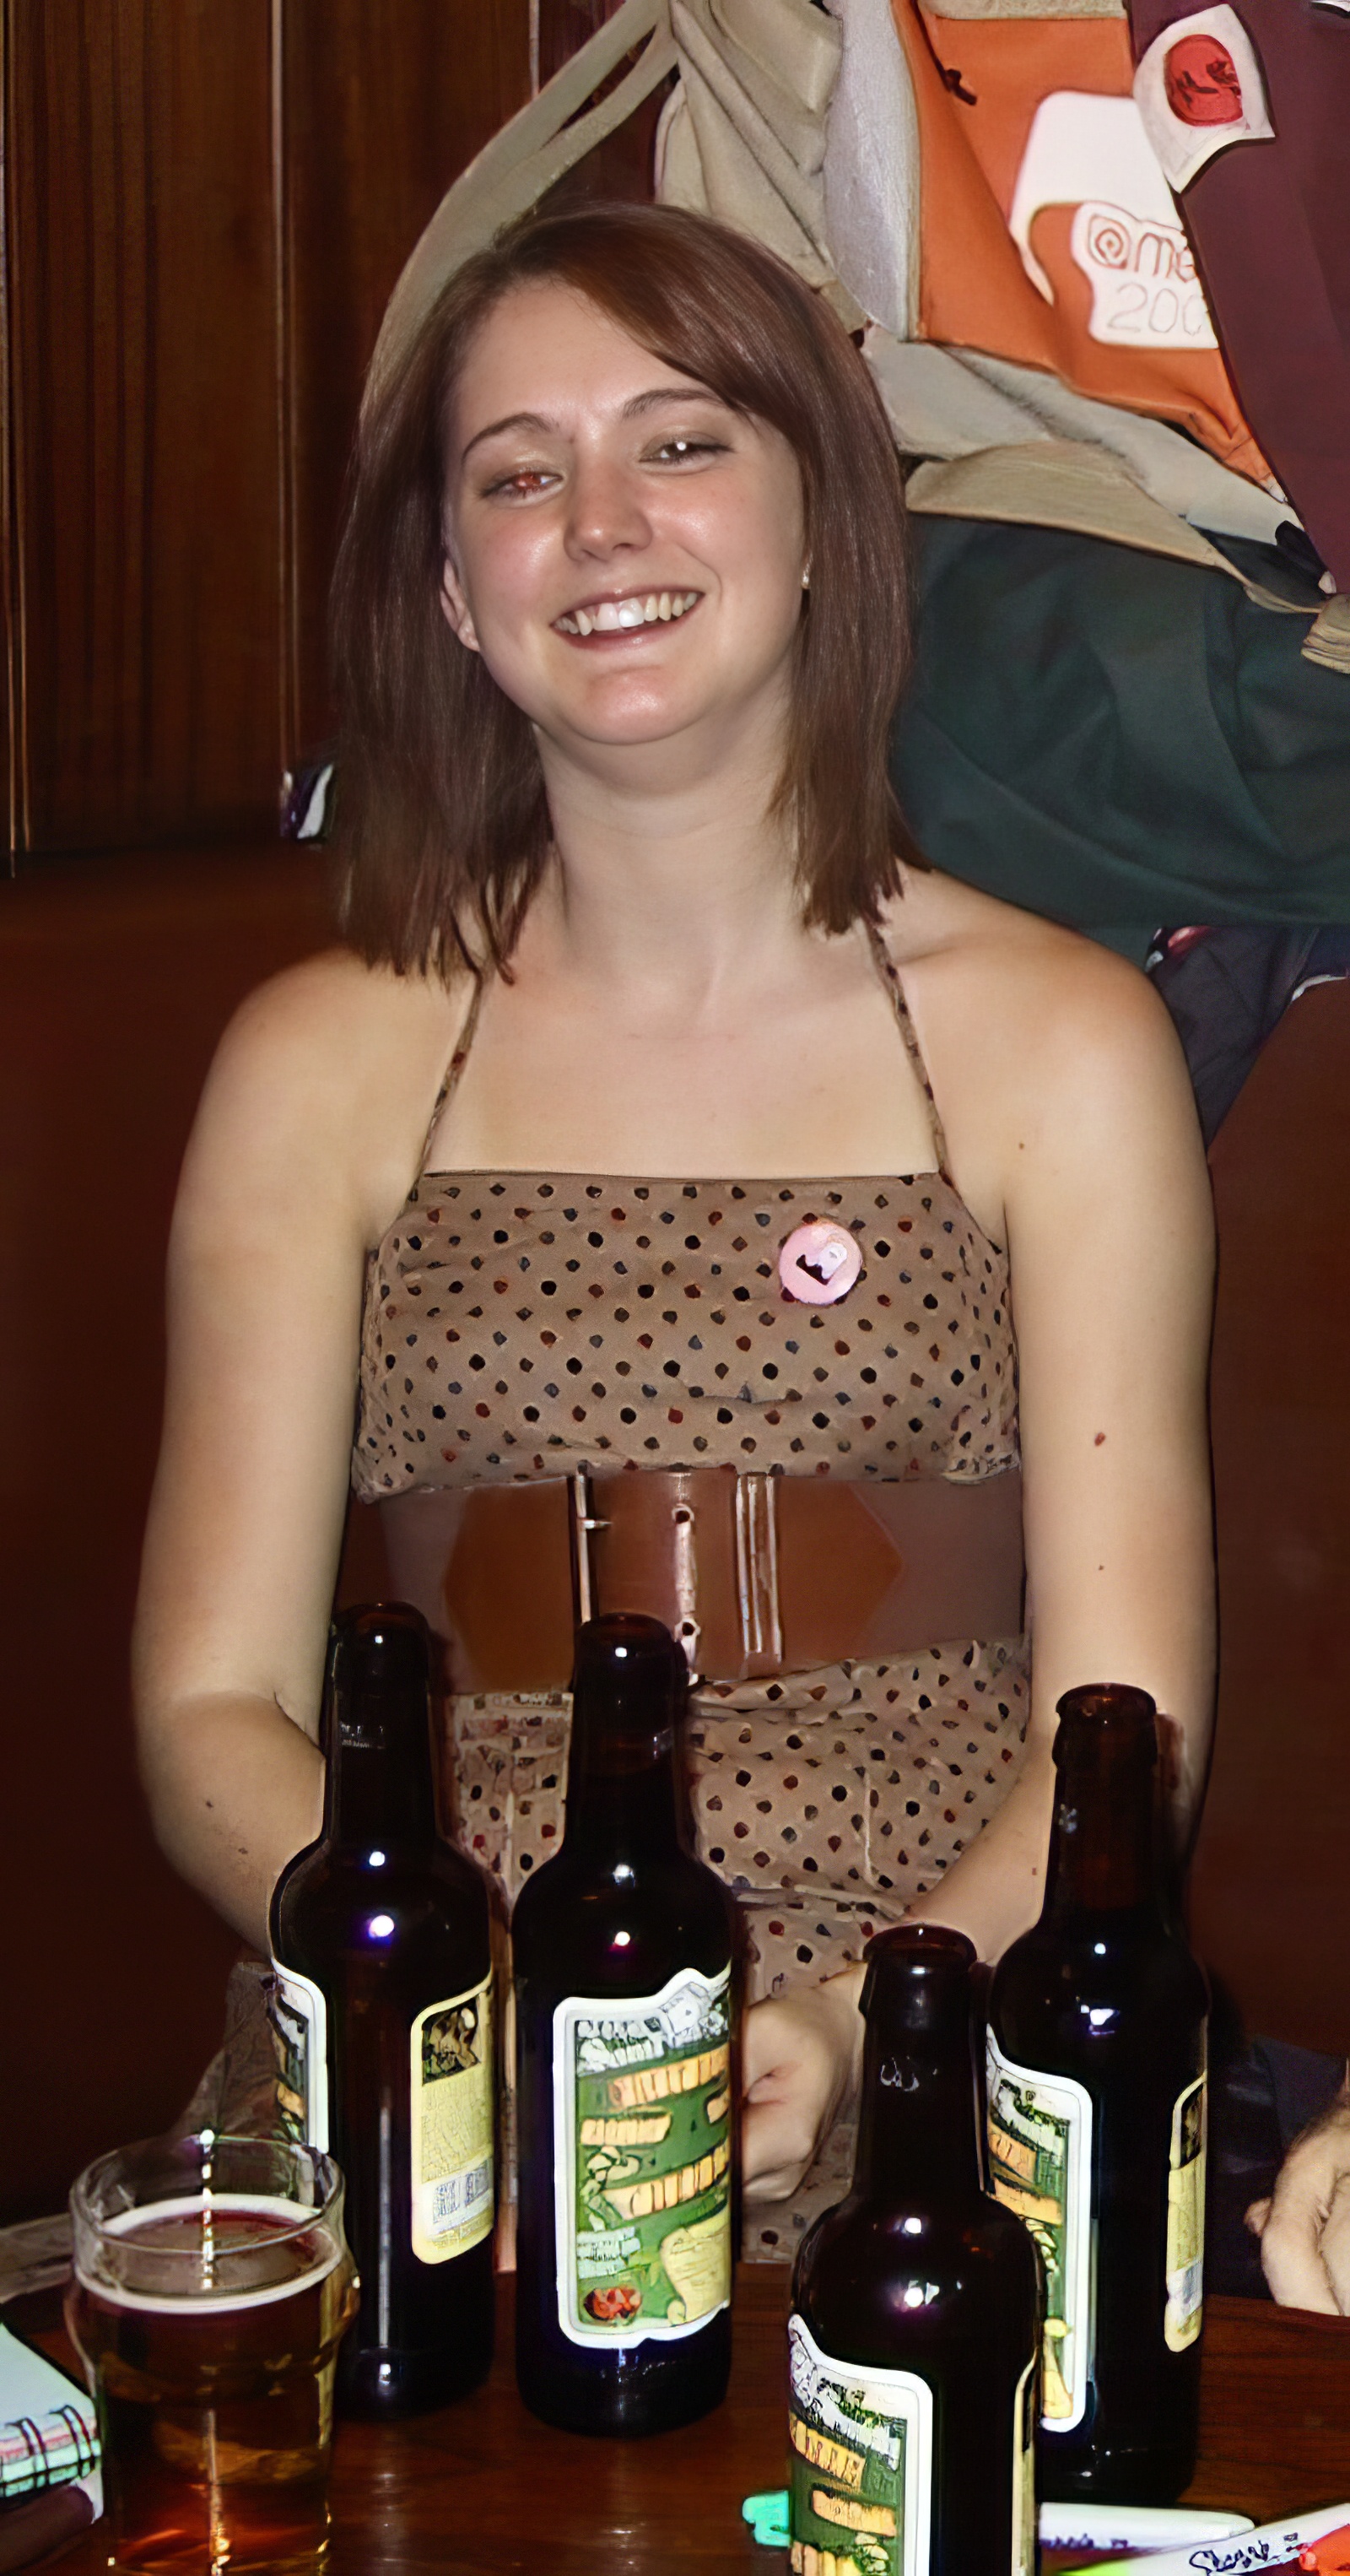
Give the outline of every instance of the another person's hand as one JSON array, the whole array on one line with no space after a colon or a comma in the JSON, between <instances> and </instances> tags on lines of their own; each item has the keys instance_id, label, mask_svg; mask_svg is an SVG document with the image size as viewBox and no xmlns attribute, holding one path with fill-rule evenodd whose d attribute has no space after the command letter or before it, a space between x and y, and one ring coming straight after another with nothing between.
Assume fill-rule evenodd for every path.
<instances>
[{"instance_id":1,"label":"another person's hand","mask_svg":"<svg viewBox=\"0 0 1350 2576\"><path fill-rule=\"evenodd\" d=\"M787 2199L797 2187L840 2109L857 2089L864 2021L858 2008L863 1971L852 1969L820 1984L794 1987L783 1999L760 2002L747 2014L743 2042L744 2120L742 2138L742 2168L747 2198L758 2201Z\"/></svg>"},{"instance_id":2,"label":"another person's hand","mask_svg":"<svg viewBox=\"0 0 1350 2576\"><path fill-rule=\"evenodd\" d=\"M1269 2198L1253 2203L1246 2213L1248 2227L1260 2238L1262 2267L1273 2298L1280 2304L1330 2314L1350 2314L1350 2085L1348 2081L1329 2109L1289 2148Z\"/></svg>"}]
</instances>

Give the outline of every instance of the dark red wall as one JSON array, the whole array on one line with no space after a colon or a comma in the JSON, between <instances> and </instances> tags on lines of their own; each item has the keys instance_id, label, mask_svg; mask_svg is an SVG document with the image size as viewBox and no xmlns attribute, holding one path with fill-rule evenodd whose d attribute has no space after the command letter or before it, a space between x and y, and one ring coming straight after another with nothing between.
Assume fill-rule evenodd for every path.
<instances>
[{"instance_id":1,"label":"dark red wall","mask_svg":"<svg viewBox=\"0 0 1350 2576\"><path fill-rule=\"evenodd\" d=\"M1215 1762L1193 1877L1193 1919L1199 1946L1220 1968L1258 2031L1343 2054L1350 2044L1350 983L1311 990L1287 1015L1217 1139L1212 1157L1222 1252L1211 1392L1221 1594L1221 1682Z\"/></svg>"}]
</instances>

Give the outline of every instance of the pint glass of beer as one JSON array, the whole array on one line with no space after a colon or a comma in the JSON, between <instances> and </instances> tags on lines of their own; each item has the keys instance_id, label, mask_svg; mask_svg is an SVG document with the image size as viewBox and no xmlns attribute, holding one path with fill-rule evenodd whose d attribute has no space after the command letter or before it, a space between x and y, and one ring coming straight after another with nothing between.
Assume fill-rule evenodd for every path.
<instances>
[{"instance_id":1,"label":"pint glass of beer","mask_svg":"<svg viewBox=\"0 0 1350 2576\"><path fill-rule=\"evenodd\" d=\"M79 2177L72 2194L74 2276L65 2307L68 2330L83 2359L100 2426L111 2568L132 2576L316 2576L327 2560L329 2523L327 2492L335 2353L355 2305L354 2269L343 2233L343 2176L326 2155L290 2142L203 2135L150 2141L104 2156Z\"/></svg>"}]
</instances>

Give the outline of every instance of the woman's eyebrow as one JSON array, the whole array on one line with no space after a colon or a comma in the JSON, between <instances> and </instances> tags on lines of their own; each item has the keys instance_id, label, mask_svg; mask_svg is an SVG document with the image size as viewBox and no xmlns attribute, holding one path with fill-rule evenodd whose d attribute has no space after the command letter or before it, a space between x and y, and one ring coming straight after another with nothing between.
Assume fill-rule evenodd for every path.
<instances>
[{"instance_id":1,"label":"woman's eyebrow","mask_svg":"<svg viewBox=\"0 0 1350 2576\"><path fill-rule=\"evenodd\" d=\"M623 406L623 417L628 418L639 416L667 402L686 403L692 401L706 402L723 409L729 408L725 401L707 386L695 383L661 386L633 397Z\"/></svg>"},{"instance_id":2,"label":"woman's eyebrow","mask_svg":"<svg viewBox=\"0 0 1350 2576\"><path fill-rule=\"evenodd\" d=\"M729 408L724 399L705 386L692 383L660 386L632 397L622 406L621 418L637 418L665 403L706 402L724 410ZM533 412L523 411L506 416L475 433L461 452L461 465L479 444L510 431L525 430L556 434L559 427L557 421Z\"/></svg>"},{"instance_id":3,"label":"woman's eyebrow","mask_svg":"<svg viewBox=\"0 0 1350 2576\"><path fill-rule=\"evenodd\" d=\"M512 430L527 429L548 433L557 429L557 424L544 416L529 412L520 412L504 417L478 431L466 444L461 453L461 464L475 447L487 440Z\"/></svg>"}]
</instances>

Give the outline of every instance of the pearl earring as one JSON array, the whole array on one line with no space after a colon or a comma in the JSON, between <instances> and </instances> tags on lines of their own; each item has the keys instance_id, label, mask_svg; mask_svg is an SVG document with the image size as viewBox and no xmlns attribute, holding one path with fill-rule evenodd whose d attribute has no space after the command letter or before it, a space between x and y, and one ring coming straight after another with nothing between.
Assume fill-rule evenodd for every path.
<instances>
[{"instance_id":1,"label":"pearl earring","mask_svg":"<svg viewBox=\"0 0 1350 2576\"><path fill-rule=\"evenodd\" d=\"M801 588L805 591L809 591L810 585L810 569L809 565L803 571L801 577Z\"/></svg>"}]
</instances>

